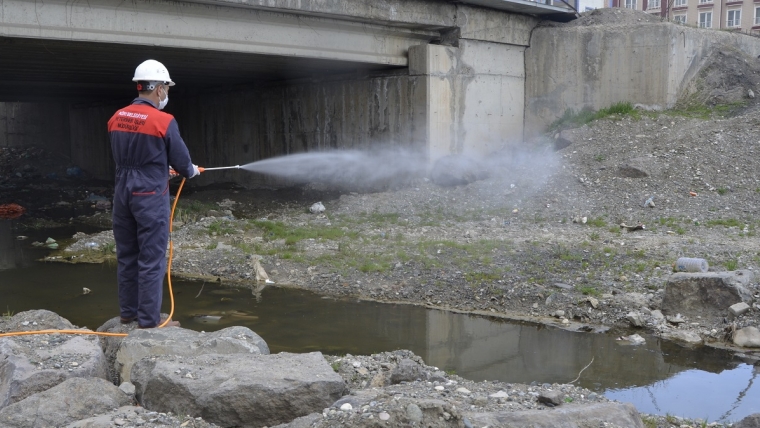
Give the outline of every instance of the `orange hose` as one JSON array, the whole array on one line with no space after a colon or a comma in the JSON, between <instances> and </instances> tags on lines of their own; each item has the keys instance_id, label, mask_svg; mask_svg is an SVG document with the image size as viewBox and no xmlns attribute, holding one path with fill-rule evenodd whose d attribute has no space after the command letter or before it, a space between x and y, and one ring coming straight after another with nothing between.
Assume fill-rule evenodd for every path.
<instances>
[{"instance_id":1,"label":"orange hose","mask_svg":"<svg viewBox=\"0 0 760 428\"><path fill-rule=\"evenodd\" d=\"M187 179L183 178L178 189L171 211L169 222L169 256L167 264L167 276L170 300L171 303L169 316L158 328L164 327L172 318L174 311L174 301L171 277L171 267L173 256L173 242L171 236L173 229L173 218L180 194L186 180ZM126 337L128 333L120 333L98 332L79 330L39 330L35 331L14 332L4 333L0 333L0 337L18 336L25 335L56 334L67 334L90 335L113 337Z\"/></svg>"}]
</instances>

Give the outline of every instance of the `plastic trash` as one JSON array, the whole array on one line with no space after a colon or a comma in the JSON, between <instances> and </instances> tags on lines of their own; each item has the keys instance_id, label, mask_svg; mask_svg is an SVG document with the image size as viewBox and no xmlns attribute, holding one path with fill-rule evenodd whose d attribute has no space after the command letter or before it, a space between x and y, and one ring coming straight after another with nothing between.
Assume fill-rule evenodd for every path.
<instances>
[{"instance_id":1,"label":"plastic trash","mask_svg":"<svg viewBox=\"0 0 760 428\"><path fill-rule=\"evenodd\" d=\"M704 259L698 258L694 258L682 257L677 260L674 267L675 271L680 272L699 272L703 273L708 271L708 262Z\"/></svg>"},{"instance_id":2,"label":"plastic trash","mask_svg":"<svg viewBox=\"0 0 760 428\"><path fill-rule=\"evenodd\" d=\"M324 212L326 208L325 207L322 203L321 200L320 202L314 203L309 209L311 213L318 214Z\"/></svg>"},{"instance_id":3,"label":"plastic trash","mask_svg":"<svg viewBox=\"0 0 760 428\"><path fill-rule=\"evenodd\" d=\"M85 244L85 247L88 249L96 249L100 246L95 242L89 242Z\"/></svg>"},{"instance_id":4,"label":"plastic trash","mask_svg":"<svg viewBox=\"0 0 760 428\"><path fill-rule=\"evenodd\" d=\"M67 176L72 177L79 177L83 175L83 171L78 167L74 166L75 167L71 167L67 168L66 172Z\"/></svg>"}]
</instances>

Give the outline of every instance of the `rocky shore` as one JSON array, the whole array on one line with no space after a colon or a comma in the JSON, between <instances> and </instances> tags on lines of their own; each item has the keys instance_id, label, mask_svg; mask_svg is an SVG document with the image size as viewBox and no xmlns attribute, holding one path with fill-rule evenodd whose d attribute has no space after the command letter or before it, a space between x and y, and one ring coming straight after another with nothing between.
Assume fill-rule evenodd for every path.
<instances>
[{"instance_id":1,"label":"rocky shore","mask_svg":"<svg viewBox=\"0 0 760 428\"><path fill-rule=\"evenodd\" d=\"M419 426L432 427L533 426L550 427L617 427L688 426L724 426L672 418L640 415L631 404L618 403L571 384L512 384L501 382L473 382L426 365L419 357L408 351L385 352L368 356L325 356L317 352L302 354L270 354L265 341L245 327L232 327L213 333L200 333L176 327L142 330L112 319L97 330L128 333L125 338L70 334L41 334L0 338L0 427L62 427L73 428L138 427L347 427ZM0 332L54 329L80 330L53 312L41 310L23 312L0 320ZM750 418L734 427L752 427Z\"/></svg>"}]
</instances>

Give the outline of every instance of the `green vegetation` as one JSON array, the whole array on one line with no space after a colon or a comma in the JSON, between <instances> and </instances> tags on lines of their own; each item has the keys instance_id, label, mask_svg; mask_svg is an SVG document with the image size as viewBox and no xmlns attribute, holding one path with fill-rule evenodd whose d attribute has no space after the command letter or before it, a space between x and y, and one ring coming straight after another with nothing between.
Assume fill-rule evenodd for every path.
<instances>
[{"instance_id":1,"label":"green vegetation","mask_svg":"<svg viewBox=\"0 0 760 428\"><path fill-rule=\"evenodd\" d=\"M307 239L318 239L337 240L346 237L351 239L355 239L359 236L357 232L346 232L343 228L328 226L298 227L290 227L281 222L276 222L264 220L252 220L248 223L265 231L264 238L270 241L280 239L285 239L286 245L293 245L300 241Z\"/></svg>"},{"instance_id":2,"label":"green vegetation","mask_svg":"<svg viewBox=\"0 0 760 428\"><path fill-rule=\"evenodd\" d=\"M742 227L743 223L736 219L732 218L728 219L720 219L708 220L705 224L709 227L717 226L732 227Z\"/></svg>"},{"instance_id":3,"label":"green vegetation","mask_svg":"<svg viewBox=\"0 0 760 428\"><path fill-rule=\"evenodd\" d=\"M724 188L718 188L717 191L718 194L721 195L725 195L728 191L728 189Z\"/></svg>"},{"instance_id":4,"label":"green vegetation","mask_svg":"<svg viewBox=\"0 0 760 428\"><path fill-rule=\"evenodd\" d=\"M594 156L594 160L598 162L603 162L605 160L605 156L601 154L596 154L598 155Z\"/></svg>"},{"instance_id":5,"label":"green vegetation","mask_svg":"<svg viewBox=\"0 0 760 428\"><path fill-rule=\"evenodd\" d=\"M691 97L684 102L680 103L680 105L673 109L665 111L665 114L707 120L715 118L720 118L729 116L747 105L741 102L717 105L710 107L699 101L695 97Z\"/></svg>"},{"instance_id":6,"label":"green vegetation","mask_svg":"<svg viewBox=\"0 0 760 428\"><path fill-rule=\"evenodd\" d=\"M231 235L235 233L235 229L231 226L229 222L222 220L214 220L208 227L208 231L209 235L222 236L227 235Z\"/></svg>"},{"instance_id":7,"label":"green vegetation","mask_svg":"<svg viewBox=\"0 0 760 428\"><path fill-rule=\"evenodd\" d=\"M590 296L597 297L601 296L602 293L595 287L591 286L576 286L576 290L580 292L584 295L588 295Z\"/></svg>"},{"instance_id":8,"label":"green vegetation","mask_svg":"<svg viewBox=\"0 0 760 428\"><path fill-rule=\"evenodd\" d=\"M735 271L738 267L738 261L739 260L733 259L725 262L725 266L728 271Z\"/></svg>"},{"instance_id":9,"label":"green vegetation","mask_svg":"<svg viewBox=\"0 0 760 428\"><path fill-rule=\"evenodd\" d=\"M200 217L204 217L209 210L218 209L215 205L185 198L180 198L175 211L174 221L181 222L197 221Z\"/></svg>"},{"instance_id":10,"label":"green vegetation","mask_svg":"<svg viewBox=\"0 0 760 428\"><path fill-rule=\"evenodd\" d=\"M11 310L10 310L8 306L6 306L6 310L3 314L2 312L2 317L9 318L13 316L14 314L15 313Z\"/></svg>"},{"instance_id":11,"label":"green vegetation","mask_svg":"<svg viewBox=\"0 0 760 428\"><path fill-rule=\"evenodd\" d=\"M562 116L550 125L548 131L554 131L569 128L578 127L596 120L614 116L630 116L636 119L640 119L640 113L636 110L630 102L621 102L606 108L601 109L595 112L589 109L584 109L578 112L573 109L567 109Z\"/></svg>"},{"instance_id":12,"label":"green vegetation","mask_svg":"<svg viewBox=\"0 0 760 428\"><path fill-rule=\"evenodd\" d=\"M116 245L115 242L108 242L103 245L103 246L101 250L104 255L107 255L114 254L116 249Z\"/></svg>"},{"instance_id":13,"label":"green vegetation","mask_svg":"<svg viewBox=\"0 0 760 428\"><path fill-rule=\"evenodd\" d=\"M607 226L607 222L601 217L598 217L594 218L590 218L586 221L589 226L600 227L598 228L603 228Z\"/></svg>"}]
</instances>

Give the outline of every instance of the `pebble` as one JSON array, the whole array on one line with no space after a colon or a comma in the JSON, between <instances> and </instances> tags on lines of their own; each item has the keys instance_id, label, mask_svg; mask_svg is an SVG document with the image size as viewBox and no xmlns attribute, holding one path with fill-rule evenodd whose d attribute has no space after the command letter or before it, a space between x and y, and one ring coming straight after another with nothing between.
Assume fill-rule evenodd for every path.
<instances>
[{"instance_id":1,"label":"pebble","mask_svg":"<svg viewBox=\"0 0 760 428\"><path fill-rule=\"evenodd\" d=\"M436 385L434 389L438 391L444 391L445 389L445 387L440 385L437 386Z\"/></svg>"},{"instance_id":2,"label":"pebble","mask_svg":"<svg viewBox=\"0 0 760 428\"><path fill-rule=\"evenodd\" d=\"M380 420L385 421L389 420L390 419L390 415L386 412L381 412L378 416Z\"/></svg>"},{"instance_id":3,"label":"pebble","mask_svg":"<svg viewBox=\"0 0 760 428\"><path fill-rule=\"evenodd\" d=\"M354 408L353 407L350 403L343 403L345 404L341 405L340 410L345 411L350 411Z\"/></svg>"},{"instance_id":4,"label":"pebble","mask_svg":"<svg viewBox=\"0 0 760 428\"><path fill-rule=\"evenodd\" d=\"M457 388L456 391L457 392L465 394L470 394L471 392L471 391L463 387L459 387L461 388Z\"/></svg>"},{"instance_id":5,"label":"pebble","mask_svg":"<svg viewBox=\"0 0 760 428\"><path fill-rule=\"evenodd\" d=\"M414 403L410 403L406 408L407 418L412 422L421 422L423 418L423 414L420 408Z\"/></svg>"},{"instance_id":6,"label":"pebble","mask_svg":"<svg viewBox=\"0 0 760 428\"><path fill-rule=\"evenodd\" d=\"M505 391L502 390L495 393L489 395L489 397L494 398L505 398L509 397L509 394Z\"/></svg>"}]
</instances>

